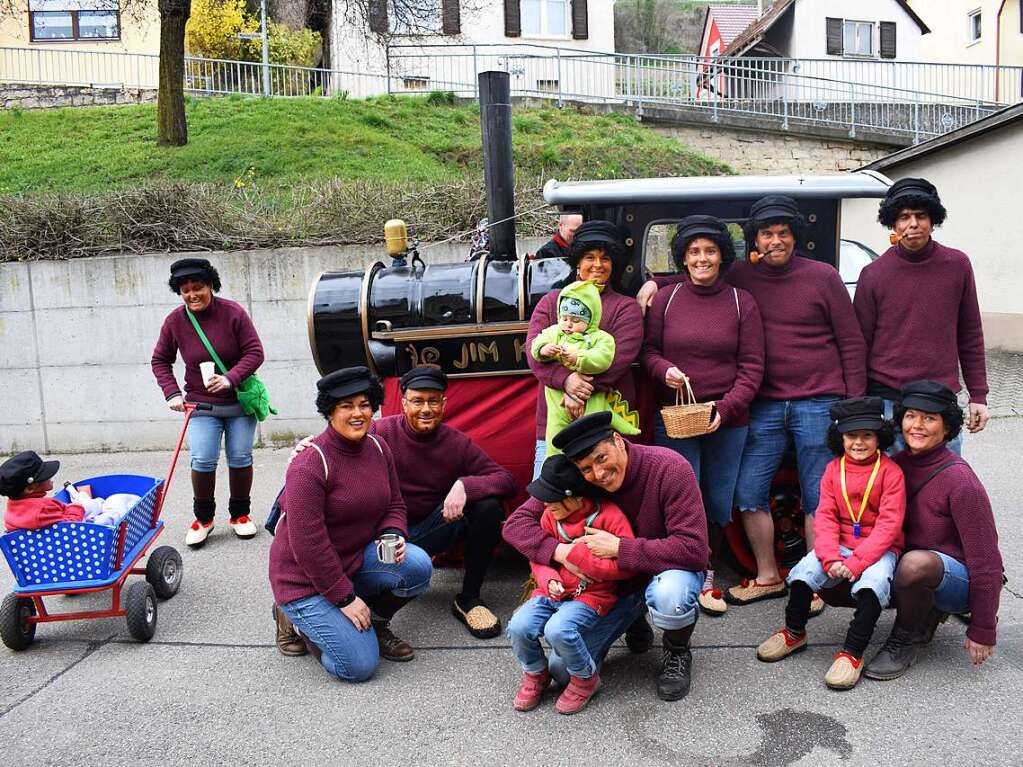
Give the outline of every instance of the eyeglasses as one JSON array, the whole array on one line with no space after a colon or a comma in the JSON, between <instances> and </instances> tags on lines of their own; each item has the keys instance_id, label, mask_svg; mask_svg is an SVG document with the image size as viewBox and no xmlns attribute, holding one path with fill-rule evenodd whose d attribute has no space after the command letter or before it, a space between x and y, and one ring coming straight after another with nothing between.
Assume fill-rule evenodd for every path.
<instances>
[{"instance_id":1,"label":"eyeglasses","mask_svg":"<svg viewBox=\"0 0 1023 767\"><path fill-rule=\"evenodd\" d=\"M423 409L425 406L432 410L438 410L444 405L444 398L437 398L425 399L415 398L413 399L404 399L404 401L414 409Z\"/></svg>"}]
</instances>

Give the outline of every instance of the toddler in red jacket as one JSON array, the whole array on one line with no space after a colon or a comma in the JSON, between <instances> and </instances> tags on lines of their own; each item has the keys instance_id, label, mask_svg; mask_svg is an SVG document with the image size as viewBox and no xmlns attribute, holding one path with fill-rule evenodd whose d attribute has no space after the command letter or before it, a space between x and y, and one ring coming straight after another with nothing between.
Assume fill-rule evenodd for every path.
<instances>
[{"instance_id":1,"label":"toddler in red jacket","mask_svg":"<svg viewBox=\"0 0 1023 767\"><path fill-rule=\"evenodd\" d=\"M904 546L902 526L906 507L905 480L901 469L884 453L894 440L892 426L883 418L883 400L878 397L861 397L838 402L829 411L833 422L828 433L828 444L837 457L827 466L821 481L820 501L814 519L815 546L788 574L790 592L784 627L757 647L757 659L768 663L780 660L807 647L806 625L813 593L849 581L856 608L841 651L837 653L824 681L830 689L852 689L861 677L864 653L883 608L888 605L897 559Z\"/></svg>"},{"instance_id":2,"label":"toddler in red jacket","mask_svg":"<svg viewBox=\"0 0 1023 767\"><path fill-rule=\"evenodd\" d=\"M621 510L608 500L589 497L597 491L584 480L574 463L561 454L547 458L538 478L527 486L529 494L546 505L540 520L541 528L560 543L572 545L567 561L556 568L547 563L529 563L538 588L515 613L507 626L512 648L525 673L513 704L517 710L527 711L537 707L551 678L540 638L545 637L552 649L563 661L571 679L557 701L556 708L561 714L572 714L584 708L601 684L596 665L581 635L590 628L617 603L617 581L631 578L634 574L618 567L616 559L602 559L591 553L584 543L574 543L588 527L606 530L621 538L634 538L631 526Z\"/></svg>"},{"instance_id":3,"label":"toddler in red jacket","mask_svg":"<svg viewBox=\"0 0 1023 767\"><path fill-rule=\"evenodd\" d=\"M86 511L83 506L76 504L66 504L45 495L53 488L52 477L59 471L60 461L44 461L33 451L25 451L14 456L0 465L0 494L8 498L4 515L4 525L7 531L23 529L38 529L63 521L83 521Z\"/></svg>"}]
</instances>

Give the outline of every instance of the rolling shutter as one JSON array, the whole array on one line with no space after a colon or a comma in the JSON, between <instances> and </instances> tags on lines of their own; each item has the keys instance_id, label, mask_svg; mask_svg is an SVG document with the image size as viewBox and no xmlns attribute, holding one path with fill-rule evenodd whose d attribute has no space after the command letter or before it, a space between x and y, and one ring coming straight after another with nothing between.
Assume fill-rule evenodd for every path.
<instances>
[{"instance_id":1,"label":"rolling shutter","mask_svg":"<svg viewBox=\"0 0 1023 767\"><path fill-rule=\"evenodd\" d=\"M573 39L582 40L588 39L588 7L587 0L572 0L572 35Z\"/></svg>"},{"instance_id":2,"label":"rolling shutter","mask_svg":"<svg viewBox=\"0 0 1023 767\"><path fill-rule=\"evenodd\" d=\"M880 44L879 49L881 58L892 59L896 59L896 22L882 22L880 24Z\"/></svg>"},{"instance_id":3,"label":"rolling shutter","mask_svg":"<svg viewBox=\"0 0 1023 767\"><path fill-rule=\"evenodd\" d=\"M521 17L519 0L504 0L504 11L505 33L505 37L521 37Z\"/></svg>"},{"instance_id":4,"label":"rolling shutter","mask_svg":"<svg viewBox=\"0 0 1023 767\"><path fill-rule=\"evenodd\" d=\"M827 55L843 55L844 50L843 45L843 20L838 18L826 18L826 51Z\"/></svg>"},{"instance_id":5,"label":"rolling shutter","mask_svg":"<svg viewBox=\"0 0 1023 767\"><path fill-rule=\"evenodd\" d=\"M446 35L456 35L460 34L460 0L442 0L442 32Z\"/></svg>"},{"instance_id":6,"label":"rolling shutter","mask_svg":"<svg viewBox=\"0 0 1023 767\"><path fill-rule=\"evenodd\" d=\"M368 8L369 24L371 31L379 35L385 35L388 31L388 21L387 0L369 0Z\"/></svg>"}]
</instances>

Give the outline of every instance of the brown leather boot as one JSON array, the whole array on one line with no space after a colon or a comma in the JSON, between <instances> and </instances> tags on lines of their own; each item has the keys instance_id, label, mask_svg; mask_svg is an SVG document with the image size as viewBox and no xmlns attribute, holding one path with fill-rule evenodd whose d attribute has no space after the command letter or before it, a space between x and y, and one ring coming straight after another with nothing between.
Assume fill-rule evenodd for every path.
<instances>
[{"instance_id":1,"label":"brown leather boot","mask_svg":"<svg viewBox=\"0 0 1023 767\"><path fill-rule=\"evenodd\" d=\"M398 637L390 630L389 621L372 620L372 625L377 637L380 655L383 658L395 662L404 662L411 661L414 657L414 649L409 643Z\"/></svg>"},{"instance_id":2,"label":"brown leather boot","mask_svg":"<svg viewBox=\"0 0 1023 767\"><path fill-rule=\"evenodd\" d=\"M293 657L303 656L309 653L306 644L284 612L274 604L272 612L276 625L276 644L279 651L282 655Z\"/></svg>"}]
</instances>

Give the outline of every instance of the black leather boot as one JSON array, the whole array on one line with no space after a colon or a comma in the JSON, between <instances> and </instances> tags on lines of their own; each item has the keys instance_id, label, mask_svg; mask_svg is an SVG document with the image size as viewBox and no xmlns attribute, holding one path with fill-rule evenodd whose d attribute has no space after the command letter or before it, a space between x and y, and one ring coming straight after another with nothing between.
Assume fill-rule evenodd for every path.
<instances>
[{"instance_id":1,"label":"black leather boot","mask_svg":"<svg viewBox=\"0 0 1023 767\"><path fill-rule=\"evenodd\" d=\"M661 700L670 701L676 701L685 697L689 692L691 680L692 656L689 646L688 638L683 642L674 641L670 635L677 632L665 632L663 639L663 650L662 667L657 679L657 695Z\"/></svg>"},{"instance_id":2,"label":"black leather boot","mask_svg":"<svg viewBox=\"0 0 1023 767\"><path fill-rule=\"evenodd\" d=\"M917 650L917 635L896 625L881 649L864 669L864 675L871 679L887 681L896 679L904 674L916 660Z\"/></svg>"}]
</instances>

